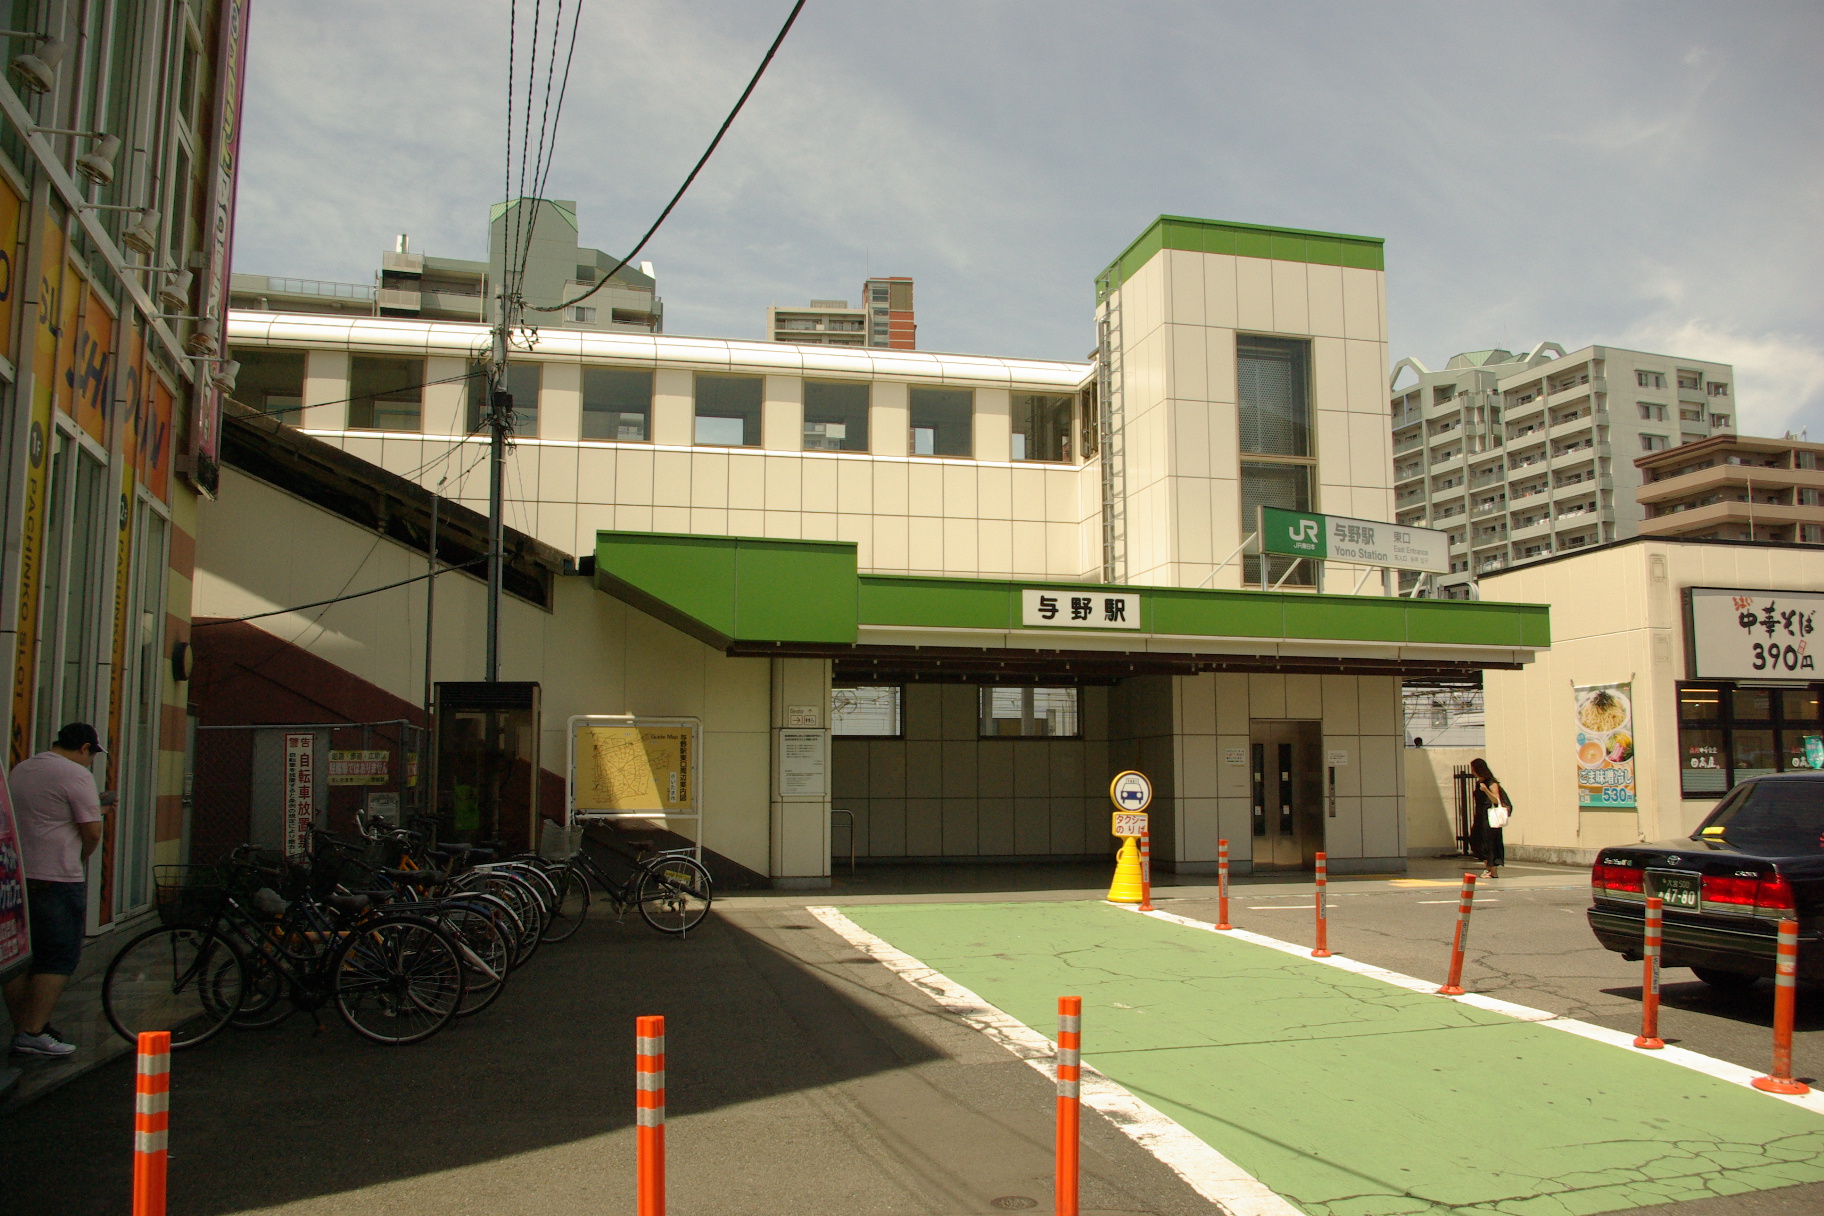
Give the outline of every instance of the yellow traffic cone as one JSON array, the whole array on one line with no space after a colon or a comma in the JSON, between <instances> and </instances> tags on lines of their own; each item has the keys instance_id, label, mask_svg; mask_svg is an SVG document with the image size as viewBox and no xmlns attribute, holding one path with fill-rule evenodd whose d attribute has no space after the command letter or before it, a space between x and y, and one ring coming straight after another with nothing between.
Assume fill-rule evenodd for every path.
<instances>
[{"instance_id":1,"label":"yellow traffic cone","mask_svg":"<svg viewBox=\"0 0 1824 1216\"><path fill-rule=\"evenodd\" d=\"M1123 843L1117 855L1115 872L1107 898L1111 903L1138 904L1142 902L1142 878L1139 848L1135 837L1123 837Z\"/></svg>"}]
</instances>

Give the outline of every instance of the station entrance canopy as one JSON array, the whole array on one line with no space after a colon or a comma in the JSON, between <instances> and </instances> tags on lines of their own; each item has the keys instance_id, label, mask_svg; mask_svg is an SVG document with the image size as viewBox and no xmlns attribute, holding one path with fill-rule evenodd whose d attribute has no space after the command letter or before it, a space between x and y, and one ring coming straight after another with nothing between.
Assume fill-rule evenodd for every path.
<instances>
[{"instance_id":1,"label":"station entrance canopy","mask_svg":"<svg viewBox=\"0 0 1824 1216\"><path fill-rule=\"evenodd\" d=\"M1135 675L1216 672L1319 673L1437 678L1479 669L1517 669L1550 644L1549 609L1544 605L1242 590L1138 586L1047 580L997 580L859 573L854 543L605 531L597 533L593 575L597 588L729 655L830 658L839 682L1110 683Z\"/></svg>"}]
</instances>

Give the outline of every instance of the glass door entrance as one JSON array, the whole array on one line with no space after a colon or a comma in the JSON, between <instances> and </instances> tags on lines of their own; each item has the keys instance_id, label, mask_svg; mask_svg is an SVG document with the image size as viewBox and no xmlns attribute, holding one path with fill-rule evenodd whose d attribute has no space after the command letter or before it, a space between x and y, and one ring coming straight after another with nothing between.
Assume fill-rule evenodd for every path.
<instances>
[{"instance_id":1,"label":"glass door entrance","mask_svg":"<svg viewBox=\"0 0 1824 1216\"><path fill-rule=\"evenodd\" d=\"M1253 867L1254 871L1314 870L1316 853L1324 848L1322 742L1322 727L1320 722L1252 720L1250 738Z\"/></svg>"}]
</instances>

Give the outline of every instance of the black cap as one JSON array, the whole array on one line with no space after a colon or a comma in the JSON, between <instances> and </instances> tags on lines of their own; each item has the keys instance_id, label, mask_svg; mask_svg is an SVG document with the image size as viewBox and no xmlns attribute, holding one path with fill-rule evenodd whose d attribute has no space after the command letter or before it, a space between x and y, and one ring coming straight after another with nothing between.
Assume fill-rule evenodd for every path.
<instances>
[{"instance_id":1,"label":"black cap","mask_svg":"<svg viewBox=\"0 0 1824 1216\"><path fill-rule=\"evenodd\" d=\"M56 737L55 746L68 751L76 751L86 744L97 752L105 752L94 725L83 722L73 722L63 726Z\"/></svg>"}]
</instances>

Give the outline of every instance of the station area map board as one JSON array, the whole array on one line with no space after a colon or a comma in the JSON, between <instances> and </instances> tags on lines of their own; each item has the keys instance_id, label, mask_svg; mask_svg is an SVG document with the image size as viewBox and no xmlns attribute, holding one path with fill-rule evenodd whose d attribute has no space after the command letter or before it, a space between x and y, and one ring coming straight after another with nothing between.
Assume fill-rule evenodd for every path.
<instances>
[{"instance_id":1,"label":"station area map board","mask_svg":"<svg viewBox=\"0 0 1824 1216\"><path fill-rule=\"evenodd\" d=\"M569 722L570 751L568 809L570 821L612 818L697 821L699 844L701 808L698 800L701 726L695 718L638 718L607 716L575 716Z\"/></svg>"}]
</instances>

